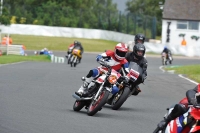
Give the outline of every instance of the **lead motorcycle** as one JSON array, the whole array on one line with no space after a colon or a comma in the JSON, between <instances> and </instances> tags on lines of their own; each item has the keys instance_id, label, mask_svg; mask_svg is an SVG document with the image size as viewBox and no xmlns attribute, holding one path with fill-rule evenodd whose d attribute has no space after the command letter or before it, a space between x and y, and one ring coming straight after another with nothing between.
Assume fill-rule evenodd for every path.
<instances>
[{"instance_id":1,"label":"lead motorcycle","mask_svg":"<svg viewBox=\"0 0 200 133\"><path fill-rule=\"evenodd\" d=\"M99 77L95 78L88 86L88 91L90 95L87 97L80 97L74 93L72 96L76 99L76 100L73 106L73 110L75 111L79 111L85 106L86 110L87 108L87 113L89 116L93 116L94 115L99 111L101 110L104 105L105 105L107 100L110 93L114 93L113 87L117 81L117 80L120 76L120 74L114 70L104 62L100 62L100 63L102 66L103 67L98 67L101 69L102 73ZM82 80L84 81L85 79L83 78Z\"/></svg>"},{"instance_id":2,"label":"lead motorcycle","mask_svg":"<svg viewBox=\"0 0 200 133\"><path fill-rule=\"evenodd\" d=\"M200 106L195 106L195 107L192 105L188 105L189 108L187 112L173 120L169 122L167 126L162 130L157 127L154 131L153 133L200 133ZM173 109L173 107L167 109L167 112L164 117L166 118L171 112ZM186 101L187 103L187 98L185 98L180 102Z\"/></svg>"},{"instance_id":3,"label":"lead motorcycle","mask_svg":"<svg viewBox=\"0 0 200 133\"><path fill-rule=\"evenodd\" d=\"M115 94L113 94L111 93L107 101L107 104L110 104L113 110L118 110L123 104L127 99L130 96L136 91L136 85L138 85L138 83L137 81L140 76L143 72L143 70L138 64L134 62L130 62L129 65L129 71L126 75L122 67L121 71L122 69L122 74L118 80L118 81L121 80L121 82L117 82L116 84L118 88L120 88L118 92Z\"/></svg>"}]
</instances>

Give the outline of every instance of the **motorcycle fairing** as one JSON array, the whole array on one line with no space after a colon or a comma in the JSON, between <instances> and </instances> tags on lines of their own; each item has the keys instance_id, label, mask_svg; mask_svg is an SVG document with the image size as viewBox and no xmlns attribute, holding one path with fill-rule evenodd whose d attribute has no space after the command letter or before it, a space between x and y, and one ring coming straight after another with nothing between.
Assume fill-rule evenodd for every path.
<instances>
[{"instance_id":1,"label":"motorcycle fairing","mask_svg":"<svg viewBox=\"0 0 200 133\"><path fill-rule=\"evenodd\" d=\"M192 106L190 114L192 115L192 118L193 116L196 120L200 120L200 109L197 109L193 107Z\"/></svg>"},{"instance_id":2,"label":"motorcycle fairing","mask_svg":"<svg viewBox=\"0 0 200 133\"><path fill-rule=\"evenodd\" d=\"M72 54L77 56L80 57L81 57L81 53L80 55L81 51L78 49L73 49Z\"/></svg>"},{"instance_id":3,"label":"motorcycle fairing","mask_svg":"<svg viewBox=\"0 0 200 133\"><path fill-rule=\"evenodd\" d=\"M106 77L107 76L103 74L102 76L101 74L101 76L97 78L96 82L100 84L102 84L104 81Z\"/></svg>"},{"instance_id":4,"label":"motorcycle fairing","mask_svg":"<svg viewBox=\"0 0 200 133\"><path fill-rule=\"evenodd\" d=\"M190 130L190 133L193 133L197 131L200 131L200 126L196 126Z\"/></svg>"},{"instance_id":5,"label":"motorcycle fairing","mask_svg":"<svg viewBox=\"0 0 200 133\"><path fill-rule=\"evenodd\" d=\"M139 72L138 72L134 70L132 68L129 72L131 78L133 78L134 80L138 80L137 79L139 76Z\"/></svg>"},{"instance_id":6,"label":"motorcycle fairing","mask_svg":"<svg viewBox=\"0 0 200 133\"><path fill-rule=\"evenodd\" d=\"M181 116L175 119L176 120L169 121L171 122L167 125L165 133L181 133L181 131L182 131L184 126L182 125L186 124L184 122L184 117L182 114Z\"/></svg>"}]
</instances>

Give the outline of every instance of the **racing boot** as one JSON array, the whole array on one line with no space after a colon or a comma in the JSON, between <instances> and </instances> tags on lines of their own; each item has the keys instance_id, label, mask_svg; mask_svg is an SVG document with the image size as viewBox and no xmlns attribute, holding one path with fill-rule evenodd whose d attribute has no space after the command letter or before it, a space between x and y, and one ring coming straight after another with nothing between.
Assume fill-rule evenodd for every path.
<instances>
[{"instance_id":1,"label":"racing boot","mask_svg":"<svg viewBox=\"0 0 200 133\"><path fill-rule=\"evenodd\" d=\"M82 80L84 80L83 84L79 89L76 93L75 91L75 94L81 97L87 97L88 95L88 93L87 88L90 83L93 79L92 77L88 78L82 78Z\"/></svg>"},{"instance_id":2,"label":"racing boot","mask_svg":"<svg viewBox=\"0 0 200 133\"><path fill-rule=\"evenodd\" d=\"M136 89L132 94L133 95L137 96L141 91L140 87L139 87L137 84Z\"/></svg>"}]
</instances>

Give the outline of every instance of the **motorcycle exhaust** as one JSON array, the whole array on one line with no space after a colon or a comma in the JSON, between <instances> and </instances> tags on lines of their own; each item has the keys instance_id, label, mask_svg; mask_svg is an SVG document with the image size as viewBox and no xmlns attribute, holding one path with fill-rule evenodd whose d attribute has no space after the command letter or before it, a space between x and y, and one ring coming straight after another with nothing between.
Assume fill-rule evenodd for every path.
<instances>
[{"instance_id":1,"label":"motorcycle exhaust","mask_svg":"<svg viewBox=\"0 0 200 133\"><path fill-rule=\"evenodd\" d=\"M72 96L77 100L91 100L93 98L91 97L86 97L82 98L74 93Z\"/></svg>"}]
</instances>

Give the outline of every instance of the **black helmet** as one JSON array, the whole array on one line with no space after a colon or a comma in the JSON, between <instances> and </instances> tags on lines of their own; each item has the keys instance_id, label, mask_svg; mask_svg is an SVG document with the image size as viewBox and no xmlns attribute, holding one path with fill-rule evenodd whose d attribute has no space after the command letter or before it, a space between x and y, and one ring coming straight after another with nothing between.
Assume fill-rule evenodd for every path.
<instances>
[{"instance_id":1,"label":"black helmet","mask_svg":"<svg viewBox=\"0 0 200 133\"><path fill-rule=\"evenodd\" d=\"M134 55L137 59L141 59L144 55L146 51L146 50L145 46L141 43L138 43L134 45L133 49L133 53ZM138 55L137 51L143 51L143 54L142 55Z\"/></svg>"},{"instance_id":2,"label":"black helmet","mask_svg":"<svg viewBox=\"0 0 200 133\"><path fill-rule=\"evenodd\" d=\"M74 43L75 46L80 46L82 44L80 42L75 40Z\"/></svg>"},{"instance_id":3,"label":"black helmet","mask_svg":"<svg viewBox=\"0 0 200 133\"><path fill-rule=\"evenodd\" d=\"M134 38L135 43L138 43L138 40L141 40L143 44L145 40L145 36L143 34L139 33L140 34L135 35L135 40Z\"/></svg>"}]
</instances>

